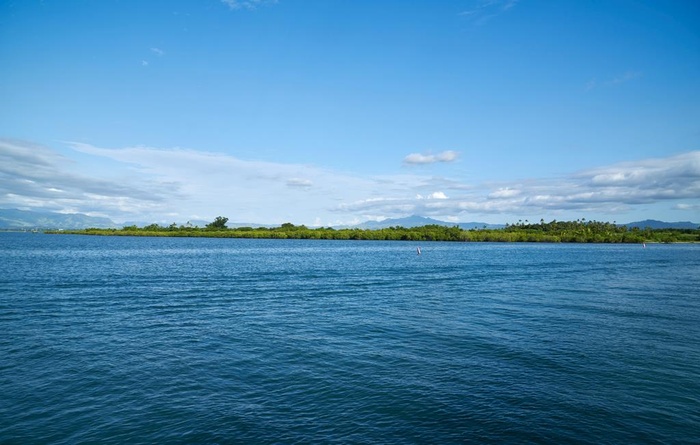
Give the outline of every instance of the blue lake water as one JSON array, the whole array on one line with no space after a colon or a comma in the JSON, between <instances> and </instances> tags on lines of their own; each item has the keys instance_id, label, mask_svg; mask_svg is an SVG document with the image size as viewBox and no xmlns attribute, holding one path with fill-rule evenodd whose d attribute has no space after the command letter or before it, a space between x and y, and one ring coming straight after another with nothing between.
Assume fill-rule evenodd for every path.
<instances>
[{"instance_id":1,"label":"blue lake water","mask_svg":"<svg viewBox=\"0 0 700 445\"><path fill-rule=\"evenodd\" d=\"M700 245L577 245L152 238L134 238L2 233L0 239L0 443L114 443L400 443L697 443L700 433Z\"/></svg>"}]
</instances>

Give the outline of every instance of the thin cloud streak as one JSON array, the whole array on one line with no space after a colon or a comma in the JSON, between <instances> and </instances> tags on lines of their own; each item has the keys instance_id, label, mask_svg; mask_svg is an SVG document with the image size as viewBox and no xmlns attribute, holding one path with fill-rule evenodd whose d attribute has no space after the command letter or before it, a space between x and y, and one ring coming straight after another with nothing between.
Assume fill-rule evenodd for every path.
<instances>
[{"instance_id":1,"label":"thin cloud streak","mask_svg":"<svg viewBox=\"0 0 700 445\"><path fill-rule=\"evenodd\" d=\"M627 71L627 72L609 79L600 82L595 79L590 80L585 87L586 91L590 91L600 87L612 87L627 83L638 78L642 77L642 72L638 71Z\"/></svg>"},{"instance_id":2,"label":"thin cloud streak","mask_svg":"<svg viewBox=\"0 0 700 445\"><path fill-rule=\"evenodd\" d=\"M430 154L426 155L417 153L410 154L405 157L403 162L406 164L416 165L425 164L430 164L442 162L447 163L456 161L458 157L458 153L455 151L448 150L435 155Z\"/></svg>"},{"instance_id":3,"label":"thin cloud streak","mask_svg":"<svg viewBox=\"0 0 700 445\"><path fill-rule=\"evenodd\" d=\"M478 25L484 24L485 22L494 17L509 11L518 4L519 0L480 0L471 8L460 12L459 15L473 21Z\"/></svg>"},{"instance_id":4,"label":"thin cloud streak","mask_svg":"<svg viewBox=\"0 0 700 445\"><path fill-rule=\"evenodd\" d=\"M287 185L291 187L297 187L306 188L310 187L314 184L311 180L300 178L289 178L291 179L287 180Z\"/></svg>"},{"instance_id":5,"label":"thin cloud streak","mask_svg":"<svg viewBox=\"0 0 700 445\"><path fill-rule=\"evenodd\" d=\"M262 5L267 4L272 4L277 3L277 0L221 0L221 2L227 6L232 10L241 10L239 9L253 10Z\"/></svg>"}]
</instances>

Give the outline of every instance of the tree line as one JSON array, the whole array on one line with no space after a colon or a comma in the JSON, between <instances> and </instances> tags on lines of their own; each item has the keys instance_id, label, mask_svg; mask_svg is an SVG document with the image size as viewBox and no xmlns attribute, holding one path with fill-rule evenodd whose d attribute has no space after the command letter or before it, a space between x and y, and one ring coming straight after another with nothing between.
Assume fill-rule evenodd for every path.
<instances>
[{"instance_id":1,"label":"tree line","mask_svg":"<svg viewBox=\"0 0 700 445\"><path fill-rule=\"evenodd\" d=\"M227 228L228 217L217 217L214 221L202 228L189 225L178 225L174 223L168 226L152 224L143 227L127 226L120 229L102 229L92 228L81 230L52 231L47 233L81 234L87 235L189 237L292 239L362 240L494 242L598 243L700 242L700 229L673 229L629 228L612 223L582 220L570 221L557 221L533 223L519 221L517 224L508 224L503 229L464 229L454 226L429 225L408 228L399 226L379 229L368 229L352 228L336 229L329 227L309 228L303 225L285 223L278 227L247 227Z\"/></svg>"}]
</instances>

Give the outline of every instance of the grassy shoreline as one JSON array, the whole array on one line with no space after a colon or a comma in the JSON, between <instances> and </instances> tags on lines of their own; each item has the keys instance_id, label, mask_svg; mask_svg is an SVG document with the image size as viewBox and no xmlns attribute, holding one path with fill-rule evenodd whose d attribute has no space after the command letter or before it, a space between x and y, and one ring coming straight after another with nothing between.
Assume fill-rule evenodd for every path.
<instances>
[{"instance_id":1,"label":"grassy shoreline","mask_svg":"<svg viewBox=\"0 0 700 445\"><path fill-rule=\"evenodd\" d=\"M227 238L356 240L430 241L481 242L531 242L564 243L700 243L700 229L651 229L627 228L608 223L589 221L561 222L553 221L549 223L509 225L502 229L473 229L467 230L456 227L430 225L409 228L393 227L382 229L355 229L309 228L286 223L276 228L252 227L229 228L208 226L204 228L179 226L173 225L165 227L154 224L142 228L131 226L118 229L53 230L44 232L50 234L66 234L104 236L188 237Z\"/></svg>"}]
</instances>

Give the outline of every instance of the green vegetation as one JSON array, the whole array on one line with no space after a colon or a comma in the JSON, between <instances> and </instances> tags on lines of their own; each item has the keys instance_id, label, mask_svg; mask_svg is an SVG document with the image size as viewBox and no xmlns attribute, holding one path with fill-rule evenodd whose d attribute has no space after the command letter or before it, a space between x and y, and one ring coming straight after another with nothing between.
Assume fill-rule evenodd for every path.
<instances>
[{"instance_id":1,"label":"green vegetation","mask_svg":"<svg viewBox=\"0 0 700 445\"><path fill-rule=\"evenodd\" d=\"M228 218L219 216L215 218L215 220L211 223L207 224L205 228L208 230L222 230L227 228L226 223L228 222Z\"/></svg>"},{"instance_id":2,"label":"green vegetation","mask_svg":"<svg viewBox=\"0 0 700 445\"><path fill-rule=\"evenodd\" d=\"M476 229L464 230L456 226L451 227L432 225L411 228L395 227L380 229L357 229L309 228L288 223L274 228L254 227L226 228L227 218L218 216L215 221L202 228L172 224L166 227L154 224L143 227L130 226L119 229L101 229L93 228L82 230L52 231L48 233L124 236L203 237L244 238L359 240L455 241L470 242L510 242L589 243L700 242L700 229L650 229L628 228L610 223L581 220L564 222L554 221L546 223L542 220L538 223L532 224L527 221L509 225L502 229Z\"/></svg>"}]
</instances>

